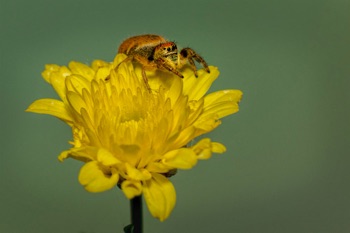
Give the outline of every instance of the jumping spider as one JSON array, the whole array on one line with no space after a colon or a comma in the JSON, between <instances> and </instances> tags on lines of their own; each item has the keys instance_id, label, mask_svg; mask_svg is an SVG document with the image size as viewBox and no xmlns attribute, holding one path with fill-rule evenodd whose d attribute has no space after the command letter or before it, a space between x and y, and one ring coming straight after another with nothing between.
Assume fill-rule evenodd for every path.
<instances>
[{"instance_id":1,"label":"jumping spider","mask_svg":"<svg viewBox=\"0 0 350 233\"><path fill-rule=\"evenodd\" d=\"M183 48L179 54L176 44L167 40L161 36L157 35L145 34L147 35L141 35L128 38L121 44L118 50L118 53L125 53L128 57L122 62L129 61L136 61L142 65L142 76L148 89L151 90L148 81L145 70L153 70L157 69L171 72L183 79L183 76L179 70L183 65L189 63L196 77L198 76L194 60L201 64L208 73L210 73L209 67L203 58L196 53L192 48Z\"/></svg>"}]
</instances>

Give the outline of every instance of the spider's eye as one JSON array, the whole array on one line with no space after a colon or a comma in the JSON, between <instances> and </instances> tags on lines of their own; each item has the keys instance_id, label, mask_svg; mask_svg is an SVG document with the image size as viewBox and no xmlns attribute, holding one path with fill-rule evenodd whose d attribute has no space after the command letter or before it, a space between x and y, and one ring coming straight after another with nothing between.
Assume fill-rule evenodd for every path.
<instances>
[{"instance_id":1,"label":"spider's eye","mask_svg":"<svg viewBox=\"0 0 350 233\"><path fill-rule=\"evenodd\" d=\"M171 49L169 46L167 49L168 52L172 50Z\"/></svg>"},{"instance_id":2,"label":"spider's eye","mask_svg":"<svg viewBox=\"0 0 350 233\"><path fill-rule=\"evenodd\" d=\"M172 48L172 50L176 50L176 45L173 45Z\"/></svg>"}]
</instances>

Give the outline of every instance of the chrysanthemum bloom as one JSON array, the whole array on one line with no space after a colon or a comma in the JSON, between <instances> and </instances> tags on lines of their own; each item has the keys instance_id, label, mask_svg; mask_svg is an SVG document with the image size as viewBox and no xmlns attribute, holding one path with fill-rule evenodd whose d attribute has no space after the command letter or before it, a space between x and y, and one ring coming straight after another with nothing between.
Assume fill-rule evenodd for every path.
<instances>
[{"instance_id":1,"label":"chrysanthemum bloom","mask_svg":"<svg viewBox=\"0 0 350 233\"><path fill-rule=\"evenodd\" d=\"M238 90L223 90L206 95L206 93L219 74L217 67L210 66L210 73L199 70L197 79L190 69L183 71L184 79L169 73L158 71L147 73L152 91L148 90L142 78L140 68L135 68L131 62L123 62L117 69L118 65L126 56L119 53L111 64L97 59L89 66L76 62L71 62L68 67L48 64L42 74L44 79L55 89L61 100L49 99L40 99L31 104L26 111L52 115L66 122L72 129L73 136L72 147L59 155L59 161L70 157L84 162L79 175L79 182L90 192L102 192L119 185L127 198L131 198L143 194L148 208L152 215L162 221L168 217L174 207L176 200L176 193L173 185L169 180L168 176L178 169L191 169L198 161L210 158L212 153L222 153L226 150L224 145L206 138L202 139L190 146L187 146L193 139L214 129L221 124L220 118L238 112L238 104L243 94Z\"/></svg>"}]
</instances>

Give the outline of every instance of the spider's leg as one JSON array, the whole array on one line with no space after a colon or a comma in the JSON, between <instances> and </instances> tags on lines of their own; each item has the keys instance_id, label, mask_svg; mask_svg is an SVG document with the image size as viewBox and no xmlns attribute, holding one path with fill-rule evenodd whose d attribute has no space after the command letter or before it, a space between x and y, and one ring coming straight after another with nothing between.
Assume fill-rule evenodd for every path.
<instances>
[{"instance_id":1,"label":"spider's leg","mask_svg":"<svg viewBox=\"0 0 350 233\"><path fill-rule=\"evenodd\" d=\"M194 62L193 59L195 60L203 66L206 71L206 72L210 73L209 67L208 66L205 60L192 49L190 48L183 48L180 53L180 58L181 60L185 60L187 59L190 64L190 65L196 76L197 76L197 70Z\"/></svg>"}]
</instances>

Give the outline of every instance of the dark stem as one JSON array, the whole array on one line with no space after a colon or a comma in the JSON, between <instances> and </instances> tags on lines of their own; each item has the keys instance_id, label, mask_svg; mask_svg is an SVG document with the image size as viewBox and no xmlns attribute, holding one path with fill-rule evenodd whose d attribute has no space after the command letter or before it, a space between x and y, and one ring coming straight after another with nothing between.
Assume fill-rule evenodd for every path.
<instances>
[{"instance_id":1,"label":"dark stem","mask_svg":"<svg viewBox=\"0 0 350 233\"><path fill-rule=\"evenodd\" d=\"M142 206L142 196L140 195L141 196L137 196L130 200L131 216L131 222L133 226L133 233L142 233L143 231L143 225Z\"/></svg>"}]
</instances>

